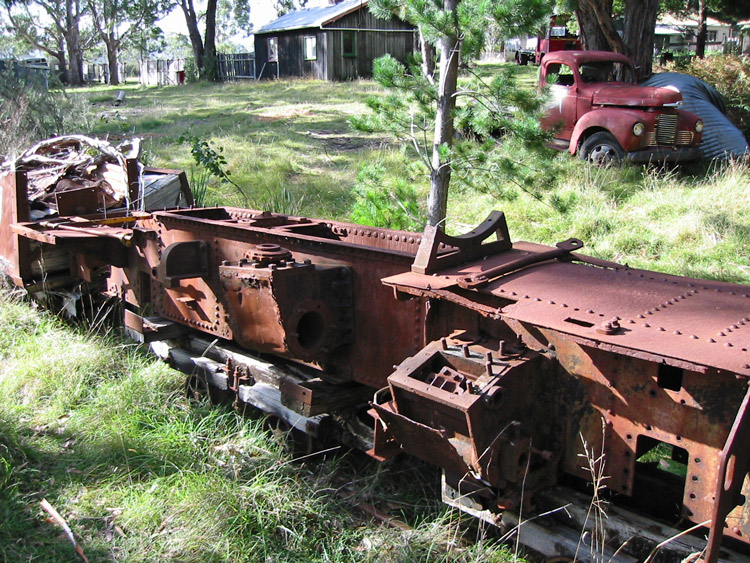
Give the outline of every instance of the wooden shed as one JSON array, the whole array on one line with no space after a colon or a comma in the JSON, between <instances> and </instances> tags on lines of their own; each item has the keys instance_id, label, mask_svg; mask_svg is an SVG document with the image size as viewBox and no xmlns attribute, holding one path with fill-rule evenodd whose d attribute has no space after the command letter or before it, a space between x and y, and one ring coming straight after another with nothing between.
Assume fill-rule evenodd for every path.
<instances>
[{"instance_id":1,"label":"wooden shed","mask_svg":"<svg viewBox=\"0 0 750 563\"><path fill-rule=\"evenodd\" d=\"M255 33L256 78L305 76L327 80L345 80L372 76L373 60L388 53L403 63L415 47L415 27L395 17L388 20L377 19L368 11L367 0L348 0L337 2L332 1L329 5L292 12L264 26Z\"/></svg>"}]
</instances>

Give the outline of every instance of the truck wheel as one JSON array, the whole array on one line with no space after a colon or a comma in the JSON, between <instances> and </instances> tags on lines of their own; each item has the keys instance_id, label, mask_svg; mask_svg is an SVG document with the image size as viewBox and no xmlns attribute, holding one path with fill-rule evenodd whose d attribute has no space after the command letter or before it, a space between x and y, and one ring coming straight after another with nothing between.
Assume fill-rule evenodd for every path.
<instances>
[{"instance_id":1,"label":"truck wheel","mask_svg":"<svg viewBox=\"0 0 750 563\"><path fill-rule=\"evenodd\" d=\"M526 55L518 53L516 55L518 65L525 66L528 64L528 60L526 56Z\"/></svg>"},{"instance_id":2,"label":"truck wheel","mask_svg":"<svg viewBox=\"0 0 750 563\"><path fill-rule=\"evenodd\" d=\"M579 158L597 166L606 167L611 166L620 167L625 156L625 153L613 135L608 132L597 132L592 135L582 142L579 148L578 153Z\"/></svg>"}]
</instances>

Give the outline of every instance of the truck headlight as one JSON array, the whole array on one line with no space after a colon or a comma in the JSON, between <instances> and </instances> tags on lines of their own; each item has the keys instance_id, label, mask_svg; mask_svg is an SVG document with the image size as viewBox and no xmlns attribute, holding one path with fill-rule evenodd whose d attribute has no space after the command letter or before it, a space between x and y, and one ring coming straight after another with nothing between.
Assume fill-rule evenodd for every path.
<instances>
[{"instance_id":1,"label":"truck headlight","mask_svg":"<svg viewBox=\"0 0 750 563\"><path fill-rule=\"evenodd\" d=\"M645 125L641 122L637 122L633 127L633 134L636 136L641 136L643 133L645 129Z\"/></svg>"},{"instance_id":2,"label":"truck headlight","mask_svg":"<svg viewBox=\"0 0 750 563\"><path fill-rule=\"evenodd\" d=\"M695 124L695 130L697 133L701 133L703 130L703 124L702 120L698 120Z\"/></svg>"}]
</instances>

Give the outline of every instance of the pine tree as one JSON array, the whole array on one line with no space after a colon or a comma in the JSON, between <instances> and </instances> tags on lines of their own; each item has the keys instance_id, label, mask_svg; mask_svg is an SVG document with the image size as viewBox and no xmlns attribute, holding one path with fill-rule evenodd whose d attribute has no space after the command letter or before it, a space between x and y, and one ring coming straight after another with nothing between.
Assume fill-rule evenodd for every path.
<instances>
[{"instance_id":1,"label":"pine tree","mask_svg":"<svg viewBox=\"0 0 750 563\"><path fill-rule=\"evenodd\" d=\"M389 124L396 134L400 131L408 136L430 174L430 191L427 211L429 224L444 227L449 187L453 173L457 171L466 178L481 172L503 167L507 170L512 163L506 160L487 165L499 138L505 135L520 135L537 144L544 136L531 114L540 107L540 96L515 88L511 77L507 73L486 82L476 74L460 91L458 87L459 70L462 65L469 69L472 63L481 53L489 26L494 23L501 36L508 38L534 31L547 21L552 10L552 3L547 0L371 0L370 9L377 17L388 18L395 14L418 27L421 37L435 46L439 64L435 82L421 72L418 55L413 64L408 67L388 56L375 61L374 78L393 92L384 100L370 100L376 116L382 117L380 124ZM469 140L481 142L456 142L455 122L459 115L470 130ZM471 102L457 111L457 100L467 97Z\"/></svg>"}]
</instances>

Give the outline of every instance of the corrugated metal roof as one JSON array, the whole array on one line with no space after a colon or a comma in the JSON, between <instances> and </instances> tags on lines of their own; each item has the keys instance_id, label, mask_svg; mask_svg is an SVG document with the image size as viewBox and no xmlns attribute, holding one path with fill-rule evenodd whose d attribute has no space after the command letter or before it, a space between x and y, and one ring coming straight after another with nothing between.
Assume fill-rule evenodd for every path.
<instances>
[{"instance_id":1,"label":"corrugated metal roof","mask_svg":"<svg viewBox=\"0 0 750 563\"><path fill-rule=\"evenodd\" d=\"M317 27L330 23L359 8L367 5L369 0L347 0L337 4L320 7L310 8L289 13L265 25L255 33L265 33L275 31L279 31Z\"/></svg>"}]
</instances>

